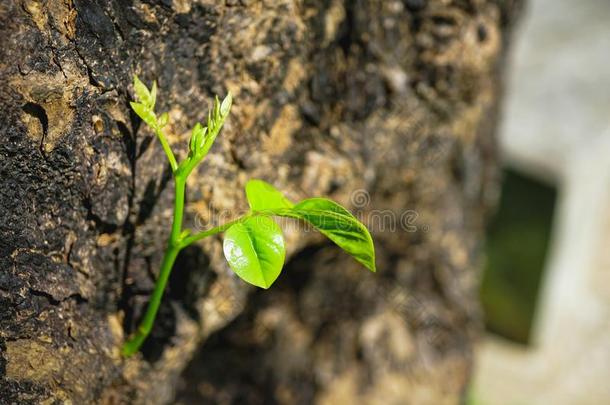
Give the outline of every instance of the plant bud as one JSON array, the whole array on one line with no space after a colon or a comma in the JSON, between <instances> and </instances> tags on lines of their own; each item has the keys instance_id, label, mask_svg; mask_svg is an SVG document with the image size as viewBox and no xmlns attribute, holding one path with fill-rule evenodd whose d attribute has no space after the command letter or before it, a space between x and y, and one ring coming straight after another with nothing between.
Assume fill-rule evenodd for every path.
<instances>
[{"instance_id":1,"label":"plant bud","mask_svg":"<svg viewBox=\"0 0 610 405\"><path fill-rule=\"evenodd\" d=\"M227 117L230 111L232 104L232 96L231 92L229 92L223 101L220 107L220 113L223 118Z\"/></svg>"},{"instance_id":2,"label":"plant bud","mask_svg":"<svg viewBox=\"0 0 610 405\"><path fill-rule=\"evenodd\" d=\"M158 121L158 125L162 128L166 126L168 124L169 120L169 116L167 112L165 112L159 117Z\"/></svg>"}]
</instances>

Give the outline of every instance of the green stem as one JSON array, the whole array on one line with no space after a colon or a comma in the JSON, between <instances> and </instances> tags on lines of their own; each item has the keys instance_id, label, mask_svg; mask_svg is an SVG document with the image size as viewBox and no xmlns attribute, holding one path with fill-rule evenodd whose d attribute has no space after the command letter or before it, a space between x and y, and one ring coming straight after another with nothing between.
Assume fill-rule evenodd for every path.
<instances>
[{"instance_id":1,"label":"green stem","mask_svg":"<svg viewBox=\"0 0 610 405\"><path fill-rule=\"evenodd\" d=\"M183 216L186 179L184 176L179 175L175 177L175 190L174 213L172 228L166 251L162 261L159 274L145 314L135 333L124 345L122 350L122 354L127 357L137 352L149 334L153 325L174 263L178 254L185 246L181 240L181 232Z\"/></svg>"},{"instance_id":2,"label":"green stem","mask_svg":"<svg viewBox=\"0 0 610 405\"><path fill-rule=\"evenodd\" d=\"M184 213L184 194L186 187L186 179L187 173L176 174L175 183L174 218L172 225L172 230L167 244L167 248L159 271L159 276L144 315L140 324L135 332L123 346L122 352L123 356L128 357L137 352L140 348L150 333L159 309L165 288L178 254L183 249L189 245L202 239L225 231L234 224L253 214L248 214L245 216L216 227L185 238L181 237L182 229L182 220Z\"/></svg>"},{"instance_id":3,"label":"green stem","mask_svg":"<svg viewBox=\"0 0 610 405\"><path fill-rule=\"evenodd\" d=\"M247 213L247 215L213 228L209 229L210 230L200 232L194 235L188 237L184 239L181 243L182 248L207 237L226 231L229 228L236 223L243 220L252 215Z\"/></svg>"},{"instance_id":4,"label":"green stem","mask_svg":"<svg viewBox=\"0 0 610 405\"><path fill-rule=\"evenodd\" d=\"M156 128L155 132L160 141L161 144L168 158L171 167L173 172L177 171L178 165L177 161L166 138L164 133L163 133L162 129L158 128Z\"/></svg>"},{"instance_id":5,"label":"green stem","mask_svg":"<svg viewBox=\"0 0 610 405\"><path fill-rule=\"evenodd\" d=\"M180 175L175 176L175 190L174 213L172 228L170 236L170 245L174 245L178 246L180 239L180 235L182 230L183 214L185 202L185 198L186 176Z\"/></svg>"},{"instance_id":6,"label":"green stem","mask_svg":"<svg viewBox=\"0 0 610 405\"><path fill-rule=\"evenodd\" d=\"M176 258L180 250L180 247L168 246L161 265L159 276L149 302L145 315L135 333L124 345L122 349L122 354L126 357L130 356L137 352L151 331L155 320L170 273Z\"/></svg>"},{"instance_id":7,"label":"green stem","mask_svg":"<svg viewBox=\"0 0 610 405\"><path fill-rule=\"evenodd\" d=\"M180 172L175 177L175 191L174 214L171 233L168 242L166 251L162 261L159 274L145 314L137 329L124 345L122 349L123 356L127 357L132 355L137 352L151 331L173 266L180 251L187 246L206 237L226 231L230 227L234 224L250 216L255 215L254 213L250 213L245 216L191 236L187 237L182 237L182 227L185 197L186 177L188 172Z\"/></svg>"}]
</instances>

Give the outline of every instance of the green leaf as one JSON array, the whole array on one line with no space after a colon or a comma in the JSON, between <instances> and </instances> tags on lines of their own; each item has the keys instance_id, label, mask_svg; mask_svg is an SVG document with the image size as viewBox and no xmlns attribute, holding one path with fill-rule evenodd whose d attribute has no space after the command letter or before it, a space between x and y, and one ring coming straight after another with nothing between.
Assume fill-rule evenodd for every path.
<instances>
[{"instance_id":1,"label":"green leaf","mask_svg":"<svg viewBox=\"0 0 610 405\"><path fill-rule=\"evenodd\" d=\"M166 112L159 117L158 123L161 128L165 127L169 122L169 114Z\"/></svg>"},{"instance_id":2,"label":"green leaf","mask_svg":"<svg viewBox=\"0 0 610 405\"><path fill-rule=\"evenodd\" d=\"M191 151L194 155L198 155L201 151L204 144L207 131L207 127L203 127L201 123L196 123L192 131L191 139L189 143L189 147Z\"/></svg>"},{"instance_id":3,"label":"green leaf","mask_svg":"<svg viewBox=\"0 0 610 405\"><path fill-rule=\"evenodd\" d=\"M231 92L229 92L223 101L220 107L220 112L223 118L227 117L230 111L232 104L232 96Z\"/></svg>"},{"instance_id":4,"label":"green leaf","mask_svg":"<svg viewBox=\"0 0 610 405\"><path fill-rule=\"evenodd\" d=\"M139 101L145 106L150 107L152 103L152 97L150 92L146 86L142 83L136 75L134 75L134 90Z\"/></svg>"},{"instance_id":5,"label":"green leaf","mask_svg":"<svg viewBox=\"0 0 610 405\"><path fill-rule=\"evenodd\" d=\"M232 270L246 282L265 289L269 288L279 275L283 266L285 257L285 250L284 241L281 229L273 219L265 216L250 217L231 226L225 233L223 247L224 255Z\"/></svg>"},{"instance_id":6,"label":"green leaf","mask_svg":"<svg viewBox=\"0 0 610 405\"><path fill-rule=\"evenodd\" d=\"M271 210L276 209L291 208L295 205L287 199L282 193L270 184L264 181L256 179L247 181L246 188L247 199L252 210L255 211Z\"/></svg>"},{"instance_id":7,"label":"green leaf","mask_svg":"<svg viewBox=\"0 0 610 405\"><path fill-rule=\"evenodd\" d=\"M218 96L216 95L214 100L213 113L213 118L216 124L218 124L219 123L221 118L220 109L220 102Z\"/></svg>"},{"instance_id":8,"label":"green leaf","mask_svg":"<svg viewBox=\"0 0 610 405\"><path fill-rule=\"evenodd\" d=\"M142 120L152 128L155 129L157 128L157 121L154 112L144 105L140 103L130 102L131 107Z\"/></svg>"},{"instance_id":9,"label":"green leaf","mask_svg":"<svg viewBox=\"0 0 610 405\"><path fill-rule=\"evenodd\" d=\"M149 108L153 111L156 103L157 89L157 85L156 81L153 81L152 89L150 93L150 101Z\"/></svg>"},{"instance_id":10,"label":"green leaf","mask_svg":"<svg viewBox=\"0 0 610 405\"><path fill-rule=\"evenodd\" d=\"M372 238L367 228L342 206L331 200L323 198L312 198L301 201L290 210L284 210L277 213L280 215L302 219L306 221L312 225L332 241L366 267L373 272L376 272L374 246Z\"/></svg>"},{"instance_id":11,"label":"green leaf","mask_svg":"<svg viewBox=\"0 0 610 405\"><path fill-rule=\"evenodd\" d=\"M210 149L214 143L217 136L220 132L224 123L224 118L219 121L215 121L209 114L208 119L208 128L207 135L203 144L200 152L201 156L206 156Z\"/></svg>"},{"instance_id":12,"label":"green leaf","mask_svg":"<svg viewBox=\"0 0 610 405\"><path fill-rule=\"evenodd\" d=\"M210 130L211 131L213 130L215 126L213 121L212 118L212 112L210 109L208 112L207 122L207 126Z\"/></svg>"}]
</instances>

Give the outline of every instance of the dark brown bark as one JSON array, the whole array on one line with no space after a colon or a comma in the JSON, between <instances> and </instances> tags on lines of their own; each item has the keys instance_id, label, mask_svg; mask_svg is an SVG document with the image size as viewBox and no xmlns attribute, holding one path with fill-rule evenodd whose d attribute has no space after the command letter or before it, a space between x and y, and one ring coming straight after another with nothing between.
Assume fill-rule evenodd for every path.
<instances>
[{"instance_id":1,"label":"dark brown bark","mask_svg":"<svg viewBox=\"0 0 610 405\"><path fill-rule=\"evenodd\" d=\"M493 135L499 92L499 71L518 1L482 0L447 1L403 0L157 1L15 0L0 5L0 179L0 396L2 403L169 403L182 380L179 401L231 403L457 403L464 395L472 364L472 346L481 322L477 302L478 256L484 215L495 194L496 164ZM155 330L140 355L125 361L117 353L125 333L130 333L144 309L169 229L172 199L171 177L160 146L128 109L132 73L149 82L157 78L160 88L160 110L170 110L173 147L182 155L186 149L189 126L205 116L210 96L231 90L236 97L233 112L210 157L188 187L188 221L193 224L246 208L242 186L252 176L269 180L294 199L325 194L364 216L377 213L377 222L369 222L377 248L379 273L370 275L348 257L310 233L289 232L290 261L276 286L268 291L253 291L232 274L222 259L220 239L209 240L184 252L177 261ZM367 190L371 199L363 202L354 190ZM393 215L394 223L378 222Z\"/></svg>"}]
</instances>

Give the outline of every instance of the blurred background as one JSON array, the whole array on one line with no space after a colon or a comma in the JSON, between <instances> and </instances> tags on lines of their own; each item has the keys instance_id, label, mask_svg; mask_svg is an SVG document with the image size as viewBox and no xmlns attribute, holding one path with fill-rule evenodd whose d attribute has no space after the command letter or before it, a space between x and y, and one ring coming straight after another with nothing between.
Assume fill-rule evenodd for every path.
<instances>
[{"instance_id":1,"label":"blurred background","mask_svg":"<svg viewBox=\"0 0 610 405\"><path fill-rule=\"evenodd\" d=\"M501 131L501 150L505 166L501 199L497 212L488 230L485 271L481 292L488 334L479 348L476 375L471 397L473 404L610 404L610 251L610 0L530 0L513 43Z\"/></svg>"}]
</instances>

